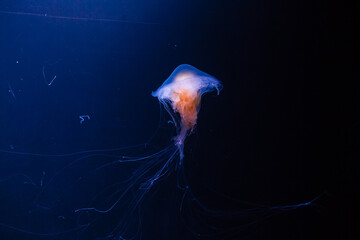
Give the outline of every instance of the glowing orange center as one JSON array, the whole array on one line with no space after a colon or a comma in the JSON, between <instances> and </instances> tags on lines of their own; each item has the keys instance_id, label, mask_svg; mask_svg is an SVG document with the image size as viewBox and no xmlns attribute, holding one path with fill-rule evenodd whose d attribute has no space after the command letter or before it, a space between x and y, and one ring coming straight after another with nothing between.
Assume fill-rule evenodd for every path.
<instances>
[{"instance_id":1,"label":"glowing orange center","mask_svg":"<svg viewBox=\"0 0 360 240\"><path fill-rule=\"evenodd\" d=\"M200 94L197 92L192 91L187 89L179 89L179 91L174 92L173 107L175 111L179 112L182 118L182 122L187 129L191 129L195 126L197 118L198 110L198 106L200 102Z\"/></svg>"}]
</instances>

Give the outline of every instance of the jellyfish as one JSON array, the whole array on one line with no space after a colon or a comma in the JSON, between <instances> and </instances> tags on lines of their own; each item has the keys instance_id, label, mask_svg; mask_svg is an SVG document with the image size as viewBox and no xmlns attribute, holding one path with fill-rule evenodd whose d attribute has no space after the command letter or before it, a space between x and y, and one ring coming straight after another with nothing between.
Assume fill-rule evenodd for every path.
<instances>
[{"instance_id":1,"label":"jellyfish","mask_svg":"<svg viewBox=\"0 0 360 240\"><path fill-rule=\"evenodd\" d=\"M21 156L26 158L25 162L36 161L45 163L38 180L34 179L34 172L29 169L29 174L21 173L14 173L0 179L0 187L8 186L9 181L25 182L19 188L29 193L17 198L19 209L13 209L25 219L44 219L37 228L25 221L21 225L19 220L15 220L0 218L0 227L22 234L31 235L36 239L43 237L62 239L92 239L142 239L142 212L145 199L149 192L170 176L175 176L176 188L180 193L180 198L177 205L180 214L185 213L184 208L188 209L190 214L183 217L191 220L184 222L188 229L198 237L202 235L206 239L213 237L220 238L222 233L244 229L275 214L303 206L311 205L317 198L309 202L292 205L268 206L238 201L239 209L229 210L214 209L209 207L196 197L186 177L184 163L184 145L187 136L194 132L197 122L202 96L207 93L212 92L219 94L222 89L222 83L214 77L188 64L179 65L157 90L152 92L152 96L156 97L164 108L169 114L176 129L176 136L166 146L149 153L145 144L112 149L98 149L62 154L41 154L10 151L0 149L0 154L16 159ZM44 160L49 159L57 164L65 162L66 164L58 169L54 166L48 166ZM229 230L223 227L223 222L228 222L228 218L235 219L234 224ZM195 219L199 221L204 218L204 224L199 223L194 224ZM193 218L192 213L200 215ZM10 188L9 193L15 194ZM209 218L212 223L208 223Z\"/></svg>"},{"instance_id":2,"label":"jellyfish","mask_svg":"<svg viewBox=\"0 0 360 240\"><path fill-rule=\"evenodd\" d=\"M174 139L175 144L178 148L180 153L180 160L184 158L183 151L184 142L187 135L192 132L196 124L202 95L209 92L216 91L218 95L222 88L222 84L220 81L206 73L188 64L182 64L175 69L169 77L169 78L151 95L158 98L172 118L177 129L177 135ZM176 113L180 114L180 120L177 119Z\"/></svg>"}]
</instances>

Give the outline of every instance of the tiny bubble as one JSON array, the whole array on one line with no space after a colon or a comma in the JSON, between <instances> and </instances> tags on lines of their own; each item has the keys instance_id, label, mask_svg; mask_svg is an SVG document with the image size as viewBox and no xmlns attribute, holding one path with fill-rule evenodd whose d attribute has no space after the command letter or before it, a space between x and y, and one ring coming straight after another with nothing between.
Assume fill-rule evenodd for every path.
<instances>
[{"instance_id":1,"label":"tiny bubble","mask_svg":"<svg viewBox=\"0 0 360 240\"><path fill-rule=\"evenodd\" d=\"M16 61L17 65L19 62L20 61Z\"/></svg>"}]
</instances>

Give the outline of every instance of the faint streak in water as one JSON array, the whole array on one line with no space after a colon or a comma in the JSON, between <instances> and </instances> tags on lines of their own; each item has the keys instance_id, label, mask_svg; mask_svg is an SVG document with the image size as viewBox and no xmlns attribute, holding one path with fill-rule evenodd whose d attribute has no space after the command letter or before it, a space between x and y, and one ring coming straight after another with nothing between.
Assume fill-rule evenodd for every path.
<instances>
[{"instance_id":1,"label":"faint streak in water","mask_svg":"<svg viewBox=\"0 0 360 240\"><path fill-rule=\"evenodd\" d=\"M44 186L43 185L43 180L45 176L46 172L44 171L41 173L43 174L41 179L40 182L40 187Z\"/></svg>"},{"instance_id":2,"label":"faint streak in water","mask_svg":"<svg viewBox=\"0 0 360 240\"><path fill-rule=\"evenodd\" d=\"M48 82L46 78L45 70L46 64L44 64L42 70L43 77L45 82L48 86L51 86L53 82L56 78L56 74L48 84Z\"/></svg>"},{"instance_id":3,"label":"faint streak in water","mask_svg":"<svg viewBox=\"0 0 360 240\"><path fill-rule=\"evenodd\" d=\"M151 22L137 21L121 20L119 19L99 18L93 18L79 17L63 16L49 15L46 13L41 13L21 12L1 11L0 10L0 14L18 15L29 16L41 17L48 18L60 19L69 20L91 21L110 22L126 23L133 24L153 25L164 25L160 23Z\"/></svg>"},{"instance_id":4,"label":"faint streak in water","mask_svg":"<svg viewBox=\"0 0 360 240\"><path fill-rule=\"evenodd\" d=\"M16 100L16 97L12 89L10 84L8 82L9 91L12 95L15 100Z\"/></svg>"},{"instance_id":5,"label":"faint streak in water","mask_svg":"<svg viewBox=\"0 0 360 240\"><path fill-rule=\"evenodd\" d=\"M56 78L56 75L55 75L48 85L49 87Z\"/></svg>"}]
</instances>

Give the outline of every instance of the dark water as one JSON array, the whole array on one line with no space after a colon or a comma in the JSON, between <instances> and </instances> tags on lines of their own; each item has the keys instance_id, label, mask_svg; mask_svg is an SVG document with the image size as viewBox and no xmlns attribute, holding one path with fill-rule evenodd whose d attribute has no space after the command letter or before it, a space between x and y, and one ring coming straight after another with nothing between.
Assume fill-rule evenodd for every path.
<instances>
[{"instance_id":1,"label":"dark water","mask_svg":"<svg viewBox=\"0 0 360 240\"><path fill-rule=\"evenodd\" d=\"M358 173L355 163L359 157L359 89L351 87L352 65L351 13L342 6L315 2L215 1L32 1L0 1L0 239L196 239L354 239L357 222L353 220L356 194L355 177ZM168 114L151 93L159 87L177 66L188 63L221 80L224 86L219 96L213 93L203 96L197 127L185 143L183 173L176 165L178 156L148 191L141 188L141 181L147 181L161 168L175 150L171 139L177 134ZM147 158L131 162L116 162L141 157ZM95 208L109 211L101 213L83 208Z\"/></svg>"}]
</instances>

